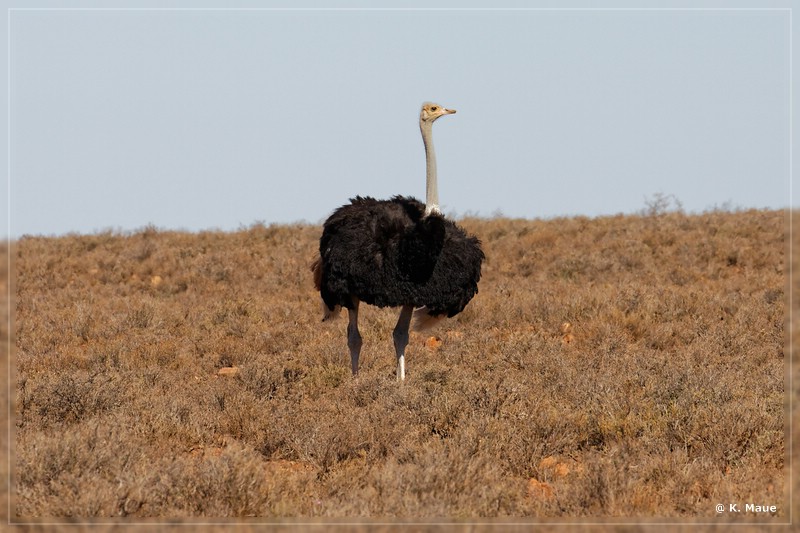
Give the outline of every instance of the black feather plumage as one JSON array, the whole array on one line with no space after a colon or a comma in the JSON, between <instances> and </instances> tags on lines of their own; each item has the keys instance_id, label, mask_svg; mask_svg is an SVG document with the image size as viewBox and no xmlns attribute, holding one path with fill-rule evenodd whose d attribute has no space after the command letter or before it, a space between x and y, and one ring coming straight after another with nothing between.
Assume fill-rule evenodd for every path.
<instances>
[{"instance_id":1,"label":"black feather plumage","mask_svg":"<svg viewBox=\"0 0 800 533\"><path fill-rule=\"evenodd\" d=\"M462 311L477 292L484 255L478 239L465 233L459 226L437 213L425 214L425 205L412 197L396 196L389 200L378 200L367 197L357 197L335 211L325 222L320 244L319 289L325 305L331 310L338 306L353 308L353 298L380 307L410 305L427 308L428 314L452 317Z\"/></svg>"}]
</instances>

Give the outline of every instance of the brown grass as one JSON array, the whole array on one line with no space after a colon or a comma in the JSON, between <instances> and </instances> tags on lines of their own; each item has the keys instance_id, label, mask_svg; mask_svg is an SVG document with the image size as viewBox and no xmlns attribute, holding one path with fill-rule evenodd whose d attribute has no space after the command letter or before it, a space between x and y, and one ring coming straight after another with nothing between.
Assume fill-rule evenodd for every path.
<instances>
[{"instance_id":1,"label":"brown grass","mask_svg":"<svg viewBox=\"0 0 800 533\"><path fill-rule=\"evenodd\" d=\"M38 517L249 517L474 519L492 517L582 518L591 517L745 520L754 514L716 515L715 503L775 504L778 513L757 516L759 520L785 521L789 513L786 482L786 221L784 212L750 211L558 219L546 221L465 219L463 225L482 239L487 257L479 294L463 313L427 335L411 335L405 384L395 382L391 335L397 311L367 307L360 316L364 344L360 377L350 377L343 320L324 324L308 267L317 246L319 227L257 225L239 232L190 234L146 229L130 235L108 233L54 238L26 237L15 243L16 294L15 471L15 520ZM217 374L222 367L238 367L229 375Z\"/></svg>"}]
</instances>

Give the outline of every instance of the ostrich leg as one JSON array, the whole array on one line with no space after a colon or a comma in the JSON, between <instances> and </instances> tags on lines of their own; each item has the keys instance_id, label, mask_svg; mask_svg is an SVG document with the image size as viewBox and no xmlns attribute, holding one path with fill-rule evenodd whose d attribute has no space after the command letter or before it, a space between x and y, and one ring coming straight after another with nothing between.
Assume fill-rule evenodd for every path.
<instances>
[{"instance_id":1,"label":"ostrich leg","mask_svg":"<svg viewBox=\"0 0 800 533\"><path fill-rule=\"evenodd\" d=\"M405 365L404 352L409 340L409 327L414 308L410 304L403 307L396 326L393 331L393 337L397 360L397 379L401 381L405 379Z\"/></svg>"},{"instance_id":2,"label":"ostrich leg","mask_svg":"<svg viewBox=\"0 0 800 533\"><path fill-rule=\"evenodd\" d=\"M358 314L359 300L355 299L353 308L348 310L349 322L347 328L347 333L348 345L350 352L352 373L355 377L358 371L359 359L360 352L362 345L362 339L358 329Z\"/></svg>"}]
</instances>

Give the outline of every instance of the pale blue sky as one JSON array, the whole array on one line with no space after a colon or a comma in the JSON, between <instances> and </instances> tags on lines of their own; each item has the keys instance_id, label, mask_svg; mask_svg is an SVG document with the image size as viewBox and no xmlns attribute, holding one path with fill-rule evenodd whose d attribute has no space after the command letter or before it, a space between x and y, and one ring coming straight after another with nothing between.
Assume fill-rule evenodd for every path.
<instances>
[{"instance_id":1,"label":"pale blue sky","mask_svg":"<svg viewBox=\"0 0 800 533\"><path fill-rule=\"evenodd\" d=\"M717 206L782 208L790 205L790 10L386 10L14 10L10 12L10 236L137 229L148 224L171 229L235 229L257 222L321 222L336 207L357 194L380 197L406 193L424 199L424 153L418 126L418 106L429 99L459 111L434 125L443 210L451 214L503 215L528 218L637 212L657 193L674 195L687 211L702 211ZM118 2L114 6L147 7L146 3ZM792 5L760 2L758 7Z\"/></svg>"}]
</instances>

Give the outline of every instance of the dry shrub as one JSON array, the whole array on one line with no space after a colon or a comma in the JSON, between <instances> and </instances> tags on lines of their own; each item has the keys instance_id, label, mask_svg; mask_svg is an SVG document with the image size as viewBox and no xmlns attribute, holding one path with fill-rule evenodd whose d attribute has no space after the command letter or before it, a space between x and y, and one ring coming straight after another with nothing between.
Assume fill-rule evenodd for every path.
<instances>
[{"instance_id":1,"label":"dry shrub","mask_svg":"<svg viewBox=\"0 0 800 533\"><path fill-rule=\"evenodd\" d=\"M777 504L779 520L787 516L785 457L786 226L781 211L712 212L699 215L667 212L655 209L643 215L549 220L463 219L462 224L482 239L487 257L479 294L463 313L438 327L435 342L412 333L405 384L395 382L391 333L398 311L364 308L361 324L364 346L359 377L350 376L343 320L323 325L308 269L318 247L319 227L256 225L237 232L178 233L147 228L133 234L72 235L60 238L26 237L15 243L16 291L15 469L16 517L250 517L479 519L483 518L650 517L718 519L713 505L724 501ZM238 372L219 376L218 369L234 366Z\"/></svg>"}]
</instances>

